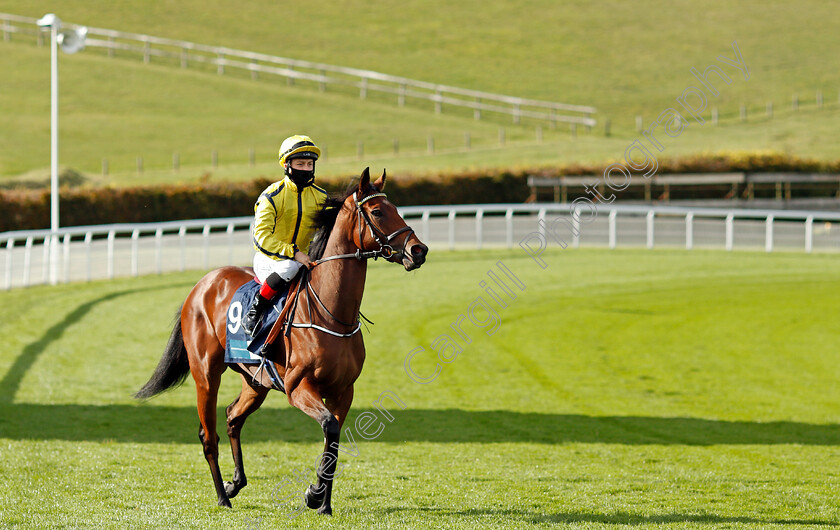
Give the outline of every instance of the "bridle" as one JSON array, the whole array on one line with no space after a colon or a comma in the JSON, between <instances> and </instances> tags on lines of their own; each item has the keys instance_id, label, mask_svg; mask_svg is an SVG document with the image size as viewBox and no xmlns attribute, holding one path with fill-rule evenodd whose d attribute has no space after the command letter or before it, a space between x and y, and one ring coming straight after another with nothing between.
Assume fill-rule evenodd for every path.
<instances>
[{"instance_id":1,"label":"bridle","mask_svg":"<svg viewBox=\"0 0 840 530\"><path fill-rule=\"evenodd\" d=\"M359 234L359 246L355 252L330 256L312 262L311 267L303 269L303 274L297 288L294 301L288 317L285 335L289 336L292 327L299 328L312 328L339 337L349 337L361 330L361 322L358 316L355 324L344 322L336 317L323 303L317 293L311 285L309 274L312 268L328 261L353 258L361 261L373 258L375 260L381 257L389 259L395 256L399 258L404 257L408 241L415 232L408 224L387 236L375 226L362 206L365 202L378 197L386 197L386 193L376 192L361 199L356 198L358 192L354 192L353 197L358 216ZM312 297L316 300L319 305L334 322L346 327L355 327L350 333L340 333L314 324L312 316ZM295 323L294 320L298 299L302 289L306 290L309 312L309 323ZM379 249L364 251L364 229L366 225L371 235L379 245ZM397 252L393 249L392 242L396 237L408 231L403 241L402 248ZM371 322L360 313L360 317Z\"/></svg>"},{"instance_id":2,"label":"bridle","mask_svg":"<svg viewBox=\"0 0 840 530\"><path fill-rule=\"evenodd\" d=\"M319 265L324 262L339 259L354 258L360 261L373 258L375 260L379 258L389 259L395 255L399 258L404 257L408 241L415 232L411 227L407 225L387 235L374 226L368 214L361 206L366 202L377 197L387 197L385 193L379 192L373 193L361 199L357 199L358 192L354 192L353 197L359 220L359 247L355 253L341 254L327 257L312 262L312 267ZM364 249L363 233L366 225L371 235L379 245L379 249L368 251ZM394 239L405 232L409 232L403 241L402 249L396 253L392 245Z\"/></svg>"}]
</instances>

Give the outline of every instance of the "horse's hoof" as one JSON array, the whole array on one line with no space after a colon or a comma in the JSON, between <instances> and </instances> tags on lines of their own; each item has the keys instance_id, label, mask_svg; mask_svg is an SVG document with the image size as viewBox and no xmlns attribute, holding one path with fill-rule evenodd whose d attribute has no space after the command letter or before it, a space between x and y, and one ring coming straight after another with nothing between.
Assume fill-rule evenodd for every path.
<instances>
[{"instance_id":1,"label":"horse's hoof","mask_svg":"<svg viewBox=\"0 0 840 530\"><path fill-rule=\"evenodd\" d=\"M304 497L308 508L313 509L319 508L322 506L324 498L323 494L319 496L313 492L314 486L310 485L305 492Z\"/></svg>"},{"instance_id":2,"label":"horse's hoof","mask_svg":"<svg viewBox=\"0 0 840 530\"><path fill-rule=\"evenodd\" d=\"M232 508L232 505L229 499L221 499L217 502L219 506L228 508Z\"/></svg>"},{"instance_id":3,"label":"horse's hoof","mask_svg":"<svg viewBox=\"0 0 840 530\"><path fill-rule=\"evenodd\" d=\"M225 491L229 498L234 498L238 493L241 489L241 486L238 486L234 483L229 481L225 481L224 484Z\"/></svg>"},{"instance_id":4,"label":"horse's hoof","mask_svg":"<svg viewBox=\"0 0 840 530\"><path fill-rule=\"evenodd\" d=\"M330 506L323 506L317 510L317 514L322 515L326 515L331 516L332 514L332 510Z\"/></svg>"}]
</instances>

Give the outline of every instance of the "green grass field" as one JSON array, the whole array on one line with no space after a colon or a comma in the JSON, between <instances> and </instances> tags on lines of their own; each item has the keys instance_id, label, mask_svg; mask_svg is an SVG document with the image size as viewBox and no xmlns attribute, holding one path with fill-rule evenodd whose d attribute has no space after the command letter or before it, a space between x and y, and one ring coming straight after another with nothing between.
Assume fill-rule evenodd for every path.
<instances>
[{"instance_id":1,"label":"green grass field","mask_svg":"<svg viewBox=\"0 0 840 530\"><path fill-rule=\"evenodd\" d=\"M242 434L249 485L233 500L234 510L218 509L198 439L192 382L141 405L130 396L150 376L168 336L172 315L201 273L196 272L0 293L0 332L6 340L0 356L0 526L14 528L592 528L800 529L840 527L840 437L836 348L840 334L836 308L840 279L838 256L698 251L559 249L549 254L545 271L520 251L432 252L421 270L409 274L390 264L372 263L363 310L377 324L364 333L369 357L356 389L354 414L367 410L383 391L395 392L406 406L374 441L358 441L358 457L342 456L343 473L335 482L333 518L325 519L308 512L290 520L273 501L272 492L299 471L309 475L322 445L319 427L276 393L249 421ZM494 304L500 327L491 335L468 321L462 326L473 341L426 386L411 381L402 368L406 354L419 345L426 349L412 366L419 375L433 373L430 344L484 292L478 284L499 259L527 286L505 309ZM231 373L224 380L220 405L233 401L239 385ZM222 430L222 472L229 478L233 466Z\"/></svg>"},{"instance_id":2,"label":"green grass field","mask_svg":"<svg viewBox=\"0 0 840 530\"><path fill-rule=\"evenodd\" d=\"M319 169L322 175L353 174L346 159L356 157L358 141L364 142L368 163L388 163L403 172L453 171L462 169L602 161L619 158L635 136L635 115L643 115L645 126L689 86L698 84L689 69L704 69L722 55L732 58L731 42L737 40L751 77L746 81L733 67L721 66L734 80L708 103L718 107L726 127L701 127L670 141L664 156L724 150L773 150L822 159L837 159L838 151L826 138L836 137L840 70L836 49L840 9L819 0L725 3L691 0L676 2L603 0L599 2L534 0L514 3L498 1L386 3L316 1L294 8L256 0L232 9L226 2L185 0L176 4L155 2L65 2L0 0L0 11L36 17L53 10L70 22L356 67L491 92L597 106L600 125L572 140L567 128L543 129L544 143L537 144L533 122L515 126L503 117L475 122L468 111L445 110L441 117L415 104L400 110L392 99L373 97L363 103L355 96L287 86L282 80L253 82L241 75L224 75L143 63L137 58L108 59L94 50L61 58L62 163L96 178L103 158L109 159L110 177L92 183L124 185L195 180L209 172L224 179L276 174L274 152L284 136L302 130L328 146L335 163L326 159ZM44 180L49 163L49 50L14 39L0 44L0 68L9 73L0 83L0 111L5 119L1 134L0 177ZM452 154L450 150L462 146L465 131L472 135L473 152ZM174 152L180 153L183 170L176 174L168 170ZM400 138L402 158L390 160L393 138ZM748 105L749 121L743 125L737 118L740 103ZM434 136L437 155L425 156L427 136ZM246 162L251 147L258 153L258 168L249 168ZM210 169L210 151L218 150L220 168ZM498 127L506 126L507 145L498 146ZM775 103L773 120L763 118L767 101ZM138 177L134 168L140 155L148 172ZM816 90L823 91L825 108L815 109ZM800 112L790 110L794 93L802 100ZM603 137L603 121L612 122L612 138Z\"/></svg>"}]
</instances>

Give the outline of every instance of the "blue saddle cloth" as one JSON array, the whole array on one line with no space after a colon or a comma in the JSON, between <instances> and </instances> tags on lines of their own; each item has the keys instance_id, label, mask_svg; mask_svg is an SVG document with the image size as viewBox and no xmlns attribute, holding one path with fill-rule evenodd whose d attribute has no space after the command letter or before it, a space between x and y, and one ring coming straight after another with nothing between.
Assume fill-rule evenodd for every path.
<instances>
[{"instance_id":1,"label":"blue saddle cloth","mask_svg":"<svg viewBox=\"0 0 840 530\"><path fill-rule=\"evenodd\" d=\"M225 363L232 364L242 363L247 364L257 364L261 363L261 357L257 354L263 346L273 325L277 320L288 295L288 287L276 296L274 305L263 313L260 323L253 338L245 332L242 323L245 314L250 307L254 297L261 287L255 280L251 280L239 288L234 295L227 313L227 330L225 354Z\"/></svg>"}]
</instances>

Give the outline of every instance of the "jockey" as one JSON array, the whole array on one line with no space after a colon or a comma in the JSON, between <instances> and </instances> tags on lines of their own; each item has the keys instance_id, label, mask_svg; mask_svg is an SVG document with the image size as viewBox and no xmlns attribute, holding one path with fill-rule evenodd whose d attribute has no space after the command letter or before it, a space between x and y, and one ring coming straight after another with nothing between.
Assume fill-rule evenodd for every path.
<instances>
[{"instance_id":1,"label":"jockey","mask_svg":"<svg viewBox=\"0 0 840 530\"><path fill-rule=\"evenodd\" d=\"M271 304L271 300L294 278L302 266L311 264L308 252L313 233L311 222L312 216L322 208L328 195L325 190L314 184L315 162L320 155L320 150L308 136L294 135L283 141L279 151L279 164L284 167L285 178L268 186L259 197L255 205L255 220L253 237L255 252L253 266L255 275L262 285L241 323L248 334L253 335L262 314Z\"/></svg>"}]
</instances>

